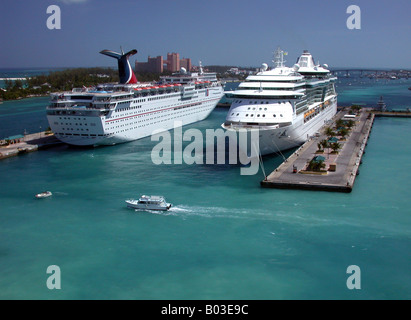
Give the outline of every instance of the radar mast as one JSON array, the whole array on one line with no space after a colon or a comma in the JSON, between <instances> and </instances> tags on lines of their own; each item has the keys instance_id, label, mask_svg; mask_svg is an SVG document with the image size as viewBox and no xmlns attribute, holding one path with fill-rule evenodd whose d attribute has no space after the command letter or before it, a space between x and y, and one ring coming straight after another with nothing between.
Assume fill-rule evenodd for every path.
<instances>
[{"instance_id":1,"label":"radar mast","mask_svg":"<svg viewBox=\"0 0 411 320\"><path fill-rule=\"evenodd\" d=\"M273 63L274 63L276 68L279 68L284 67L284 63L286 62L284 59L284 55L288 54L282 50L281 49L279 46L276 51L274 53L274 58Z\"/></svg>"}]
</instances>

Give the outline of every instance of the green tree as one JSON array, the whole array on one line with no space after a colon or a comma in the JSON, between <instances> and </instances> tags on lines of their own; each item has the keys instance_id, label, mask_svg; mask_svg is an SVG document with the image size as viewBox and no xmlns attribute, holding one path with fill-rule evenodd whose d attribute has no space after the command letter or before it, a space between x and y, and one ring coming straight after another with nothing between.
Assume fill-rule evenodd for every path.
<instances>
[{"instance_id":1,"label":"green tree","mask_svg":"<svg viewBox=\"0 0 411 320\"><path fill-rule=\"evenodd\" d=\"M320 141L321 146L322 144L323 149L330 147L329 146L329 142L325 139L324 139Z\"/></svg>"},{"instance_id":2,"label":"green tree","mask_svg":"<svg viewBox=\"0 0 411 320\"><path fill-rule=\"evenodd\" d=\"M332 142L330 146L333 151L334 152L338 152L341 148L341 144L337 142L334 142L333 144Z\"/></svg>"},{"instance_id":3,"label":"green tree","mask_svg":"<svg viewBox=\"0 0 411 320\"><path fill-rule=\"evenodd\" d=\"M336 120L335 124L337 128L344 127L345 125L344 119L343 121L340 117L340 119Z\"/></svg>"},{"instance_id":4,"label":"green tree","mask_svg":"<svg viewBox=\"0 0 411 320\"><path fill-rule=\"evenodd\" d=\"M348 135L349 131L347 128L343 127L343 128L339 130L339 134L343 139Z\"/></svg>"},{"instance_id":5,"label":"green tree","mask_svg":"<svg viewBox=\"0 0 411 320\"><path fill-rule=\"evenodd\" d=\"M334 130L330 127L326 127L328 128L325 128L325 134L330 137L334 136L335 134Z\"/></svg>"},{"instance_id":6,"label":"green tree","mask_svg":"<svg viewBox=\"0 0 411 320\"><path fill-rule=\"evenodd\" d=\"M348 120L346 123L347 128L351 129L354 125L355 124L353 120Z\"/></svg>"},{"instance_id":7,"label":"green tree","mask_svg":"<svg viewBox=\"0 0 411 320\"><path fill-rule=\"evenodd\" d=\"M325 164L323 160L316 160L312 159L309 163L307 167L307 170L310 171L321 171L321 169L325 168Z\"/></svg>"}]
</instances>

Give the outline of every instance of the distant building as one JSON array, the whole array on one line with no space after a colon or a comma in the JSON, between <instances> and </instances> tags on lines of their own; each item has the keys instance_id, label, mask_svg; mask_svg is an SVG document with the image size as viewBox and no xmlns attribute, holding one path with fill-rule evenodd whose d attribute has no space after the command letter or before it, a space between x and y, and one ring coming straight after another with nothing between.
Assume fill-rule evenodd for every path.
<instances>
[{"instance_id":1,"label":"distant building","mask_svg":"<svg viewBox=\"0 0 411 320\"><path fill-rule=\"evenodd\" d=\"M163 71L163 64L164 66L163 58L162 56L158 56L154 58L149 57L147 62L138 62L136 59L135 66L135 71L138 72L147 72L162 73Z\"/></svg>"},{"instance_id":2,"label":"distant building","mask_svg":"<svg viewBox=\"0 0 411 320\"><path fill-rule=\"evenodd\" d=\"M180 60L180 67L184 67L187 71L190 71L192 69L191 60L190 58L184 58Z\"/></svg>"},{"instance_id":3,"label":"distant building","mask_svg":"<svg viewBox=\"0 0 411 320\"><path fill-rule=\"evenodd\" d=\"M183 67L187 70L190 71L192 67L191 63L191 59L187 58L179 59L179 53L167 53L167 60L164 60L162 56L158 56L154 58L149 56L147 62L138 62L136 59L135 66L135 72L148 72L161 73L165 70L172 72L176 72L180 70L181 67Z\"/></svg>"},{"instance_id":4,"label":"distant building","mask_svg":"<svg viewBox=\"0 0 411 320\"><path fill-rule=\"evenodd\" d=\"M167 56L167 60L166 62L168 71L175 72L180 70L180 64L179 53L168 53Z\"/></svg>"}]
</instances>

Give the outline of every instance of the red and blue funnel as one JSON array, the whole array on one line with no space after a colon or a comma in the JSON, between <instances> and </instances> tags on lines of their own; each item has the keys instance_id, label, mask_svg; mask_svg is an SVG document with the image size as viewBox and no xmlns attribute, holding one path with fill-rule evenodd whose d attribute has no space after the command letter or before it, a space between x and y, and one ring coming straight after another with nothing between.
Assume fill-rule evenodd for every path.
<instances>
[{"instance_id":1,"label":"red and blue funnel","mask_svg":"<svg viewBox=\"0 0 411 320\"><path fill-rule=\"evenodd\" d=\"M119 53L109 50L103 50L99 53L118 59L119 84L133 84L137 83L137 79L133 71L129 62L129 57L137 53L137 50L134 49L130 51L124 54L125 53Z\"/></svg>"}]
</instances>

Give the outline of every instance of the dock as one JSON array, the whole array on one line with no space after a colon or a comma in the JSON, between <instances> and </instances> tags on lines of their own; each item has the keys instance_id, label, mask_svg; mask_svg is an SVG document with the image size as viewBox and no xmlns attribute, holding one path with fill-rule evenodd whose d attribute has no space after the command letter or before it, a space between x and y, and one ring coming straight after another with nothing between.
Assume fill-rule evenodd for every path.
<instances>
[{"instance_id":1,"label":"dock","mask_svg":"<svg viewBox=\"0 0 411 320\"><path fill-rule=\"evenodd\" d=\"M377 111L372 111L373 114L377 117L396 117L411 118L411 112L408 108L407 110L403 110Z\"/></svg>"},{"instance_id":2,"label":"dock","mask_svg":"<svg viewBox=\"0 0 411 320\"><path fill-rule=\"evenodd\" d=\"M43 131L37 133L24 135L19 135L8 138L10 139L3 140L3 143L8 143L8 144L0 146L0 159L3 159L23 154L28 153L62 144L62 142L55 137L53 133Z\"/></svg>"},{"instance_id":3,"label":"dock","mask_svg":"<svg viewBox=\"0 0 411 320\"><path fill-rule=\"evenodd\" d=\"M347 138L338 140L342 148L338 153L332 152L330 148L324 148L320 154L318 144L321 140L328 139L326 132L326 126L322 127L319 133L314 137L307 141L290 156L277 168L260 183L262 187L267 188L290 189L315 190L350 193L352 191L362 158L375 117L371 110L363 109L356 117L355 124ZM325 166L323 170L314 171L306 169L308 165L316 156L320 156ZM347 111L341 111L336 114L332 120L334 123L345 115Z\"/></svg>"}]
</instances>

